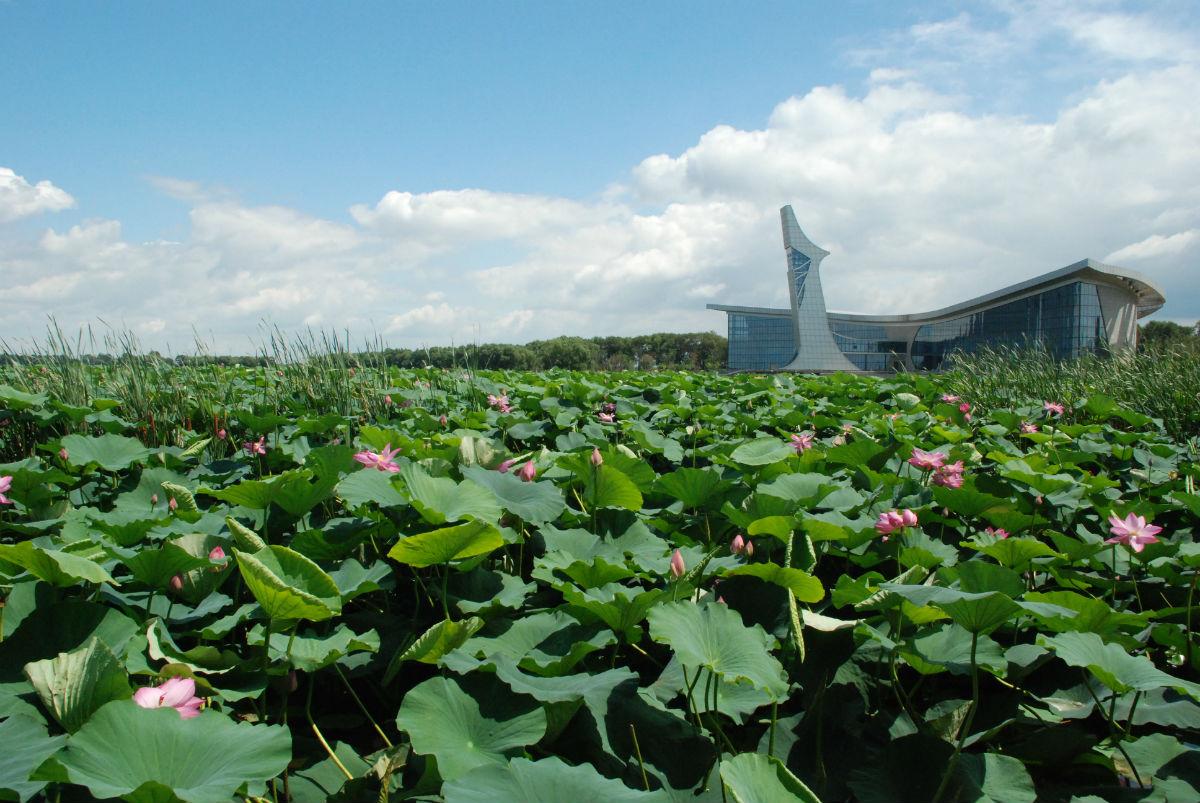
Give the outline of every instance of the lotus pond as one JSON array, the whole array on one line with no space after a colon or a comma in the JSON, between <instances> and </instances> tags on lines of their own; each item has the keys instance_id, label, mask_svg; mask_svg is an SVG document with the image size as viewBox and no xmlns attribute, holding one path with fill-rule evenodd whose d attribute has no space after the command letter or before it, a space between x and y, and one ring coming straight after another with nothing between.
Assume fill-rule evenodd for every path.
<instances>
[{"instance_id":1,"label":"lotus pond","mask_svg":"<svg viewBox=\"0 0 1200 803\"><path fill-rule=\"evenodd\" d=\"M934 377L826 377L347 370L297 383L291 370L228 369L218 377L176 368L168 388L141 387L139 400L105 395L106 368L80 368L89 392L54 385L35 365L6 370L0 398L0 799L172 801L689 801L993 801L997 803L1200 800L1200 646L1195 635L1200 505L1197 444L1170 439L1159 423L1098 393L1059 408L1038 398L998 410L947 395ZM145 415L144 399L170 399L169 412Z\"/></svg>"}]
</instances>

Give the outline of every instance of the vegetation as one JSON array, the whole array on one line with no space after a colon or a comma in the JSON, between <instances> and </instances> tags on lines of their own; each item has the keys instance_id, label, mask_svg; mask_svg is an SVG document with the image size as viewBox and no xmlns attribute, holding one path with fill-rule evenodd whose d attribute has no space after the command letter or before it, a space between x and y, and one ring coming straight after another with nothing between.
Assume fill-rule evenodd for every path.
<instances>
[{"instance_id":1,"label":"vegetation","mask_svg":"<svg viewBox=\"0 0 1200 803\"><path fill-rule=\"evenodd\" d=\"M949 396L943 378L638 373L400 370L321 343L262 367L172 366L126 354L104 367L68 360L9 366L0 384L0 798L146 801L442 799L456 801L945 801L1192 800L1200 796L1193 735L1200 726L1200 651L1196 643L1198 451L1109 394L1001 402L986 381Z\"/></svg>"},{"instance_id":2,"label":"vegetation","mask_svg":"<svg viewBox=\"0 0 1200 803\"><path fill-rule=\"evenodd\" d=\"M1187 335L1189 339L1164 339L1133 354L1085 354L1073 360L1061 360L1036 349L993 348L955 357L954 367L941 379L953 392L968 396L989 407L998 407L1039 399L1058 399L1076 406L1099 388L1122 405L1147 415L1161 423L1172 436L1182 439L1200 436L1200 338Z\"/></svg>"}]
</instances>

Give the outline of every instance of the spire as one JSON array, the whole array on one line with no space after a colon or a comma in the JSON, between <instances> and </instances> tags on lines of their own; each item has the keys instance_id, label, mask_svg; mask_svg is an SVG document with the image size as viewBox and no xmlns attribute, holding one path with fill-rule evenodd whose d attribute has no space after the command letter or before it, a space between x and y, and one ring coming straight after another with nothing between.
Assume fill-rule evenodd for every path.
<instances>
[{"instance_id":1,"label":"spire","mask_svg":"<svg viewBox=\"0 0 1200 803\"><path fill-rule=\"evenodd\" d=\"M783 238L785 249L792 248L803 253L815 260L828 256L829 252L819 247L808 238L801 229L791 206L786 204L780 210L783 233Z\"/></svg>"}]
</instances>

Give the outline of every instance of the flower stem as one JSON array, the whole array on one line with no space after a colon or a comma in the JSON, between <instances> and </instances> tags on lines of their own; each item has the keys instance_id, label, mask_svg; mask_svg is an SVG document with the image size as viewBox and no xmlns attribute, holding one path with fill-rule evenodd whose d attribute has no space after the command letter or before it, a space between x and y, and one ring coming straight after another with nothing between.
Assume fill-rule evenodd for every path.
<instances>
[{"instance_id":1,"label":"flower stem","mask_svg":"<svg viewBox=\"0 0 1200 803\"><path fill-rule=\"evenodd\" d=\"M642 754L640 748L634 723L630 721L629 725L631 736L643 782L643 786L646 791L650 791L648 777L645 768Z\"/></svg>"},{"instance_id":2,"label":"flower stem","mask_svg":"<svg viewBox=\"0 0 1200 803\"><path fill-rule=\"evenodd\" d=\"M388 748L393 747L393 744L372 716L355 691L344 674L340 666L335 663L332 666L361 711L367 718Z\"/></svg>"},{"instance_id":3,"label":"flower stem","mask_svg":"<svg viewBox=\"0 0 1200 803\"><path fill-rule=\"evenodd\" d=\"M959 736L953 753L944 772L939 785L930 803L938 803L945 791L954 772L965 742L971 732L971 728L979 703L979 688L978 671L976 659L977 653L978 632L973 630L970 653L970 671L972 690L972 699L968 712L959 732Z\"/></svg>"},{"instance_id":4,"label":"flower stem","mask_svg":"<svg viewBox=\"0 0 1200 803\"><path fill-rule=\"evenodd\" d=\"M315 684L312 674L309 677L309 686L305 706L305 715L316 738L332 761L345 776L347 780L353 780L353 776L344 765L330 747L312 716L311 711L311 706L313 690Z\"/></svg>"}]
</instances>

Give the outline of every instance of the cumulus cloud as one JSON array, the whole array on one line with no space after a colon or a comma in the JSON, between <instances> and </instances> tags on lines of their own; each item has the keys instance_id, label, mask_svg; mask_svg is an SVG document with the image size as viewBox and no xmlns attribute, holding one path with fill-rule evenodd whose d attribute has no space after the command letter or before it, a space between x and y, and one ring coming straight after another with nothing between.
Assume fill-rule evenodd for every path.
<instances>
[{"instance_id":1,"label":"cumulus cloud","mask_svg":"<svg viewBox=\"0 0 1200 803\"><path fill-rule=\"evenodd\" d=\"M147 342L186 347L195 331L218 351L252 351L262 320L286 330L325 325L366 338L377 331L395 345L527 340L564 334L632 334L666 330L724 330L722 315L704 310L706 301L781 307L788 302L777 208L790 202L808 236L833 253L822 266L830 308L874 312L914 312L935 308L1092 256L1139 269L1165 288L1168 316L1182 321L1200 317L1194 274L1200 246L1200 111L1193 99L1200 75L1191 34L1153 18L1093 6L1045 11L1042 4L1004 3L998 24L966 14L909 25L863 59L863 86L816 86L778 103L757 129L715 125L679 152L651 154L588 196L571 198L474 188L416 193L400 187L352 206L338 219L277 205L251 205L202 183L158 177L152 184L190 205L190 233L179 242L130 241L116 220L88 220L31 236L0 227L2 337L11 340L37 332L50 313L68 328L102 318L140 333ZM1098 71L1077 81L1056 111L1035 117L980 103L995 86L946 83L932 64L1010 63L1054 38L1071 43ZM8 184L27 197L43 186L40 212L69 205L70 197L47 182L32 186L11 171L0 173L0 215L13 216ZM1123 24L1135 37L1121 44L1110 33Z\"/></svg>"},{"instance_id":2,"label":"cumulus cloud","mask_svg":"<svg viewBox=\"0 0 1200 803\"><path fill-rule=\"evenodd\" d=\"M32 184L9 167L0 167L0 223L47 212L56 212L74 207L77 201L69 194L46 179Z\"/></svg>"}]
</instances>

